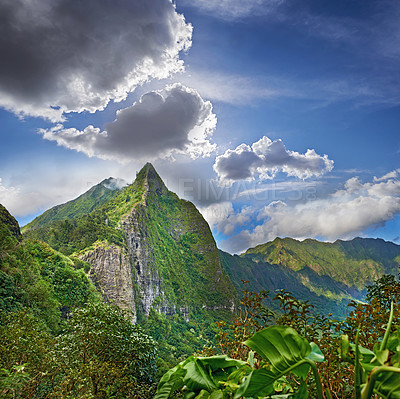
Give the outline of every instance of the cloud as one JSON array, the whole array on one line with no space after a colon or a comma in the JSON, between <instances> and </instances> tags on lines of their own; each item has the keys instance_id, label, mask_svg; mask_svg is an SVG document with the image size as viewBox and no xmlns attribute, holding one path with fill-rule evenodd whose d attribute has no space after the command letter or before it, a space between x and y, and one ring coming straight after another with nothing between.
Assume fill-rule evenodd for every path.
<instances>
[{"instance_id":1,"label":"cloud","mask_svg":"<svg viewBox=\"0 0 400 399\"><path fill-rule=\"evenodd\" d=\"M230 186L236 181L241 180L254 180L257 175L260 180L273 179L279 171L286 173L289 176L294 176L301 179L319 176L333 169L333 161L328 159L327 155L320 156L313 150L309 150L304 154L287 150L281 140L272 141L268 137L264 136L258 141L253 143L251 147L246 144L242 144L233 150L227 150L224 154L217 157L214 166L214 170L218 175L221 183Z\"/></svg>"},{"instance_id":2,"label":"cloud","mask_svg":"<svg viewBox=\"0 0 400 399\"><path fill-rule=\"evenodd\" d=\"M219 72L213 71L191 71L185 74L179 75L179 81L185 84L195 87L203 97L207 98L213 101L218 101L234 105L255 104L260 100L271 99L282 97L295 97L299 96L289 87L291 83L283 82L282 79L269 76L268 83L264 82L263 76L256 78L234 74Z\"/></svg>"},{"instance_id":3,"label":"cloud","mask_svg":"<svg viewBox=\"0 0 400 399\"><path fill-rule=\"evenodd\" d=\"M194 159L203 156L209 156L215 149L215 145L210 143L209 139L215 130L217 121L216 116L212 112L212 104L208 101L204 101L196 91L179 84L166 86L163 90L150 92L143 95L140 100L129 107L118 111L114 121L105 125L105 130L89 126L82 131L72 128L67 129L60 125L47 130L43 129L39 131L45 139L55 141L60 145L86 154L90 157L95 156L102 159L115 160L121 163L138 160L153 160L159 157L172 157L177 154L187 154Z\"/></svg>"},{"instance_id":4,"label":"cloud","mask_svg":"<svg viewBox=\"0 0 400 399\"><path fill-rule=\"evenodd\" d=\"M289 236L298 239L319 237L330 241L340 238L348 239L361 234L364 230L375 227L380 227L400 213L400 179L391 177L381 181L380 179L365 183L361 182L357 176L346 181L344 188L335 192L326 198L290 206L282 201L273 201L258 212L257 219L262 222L252 230L243 230L236 236L225 241L224 248L233 252L239 252L256 245L270 241L277 237Z\"/></svg>"},{"instance_id":5,"label":"cloud","mask_svg":"<svg viewBox=\"0 0 400 399\"><path fill-rule=\"evenodd\" d=\"M40 209L46 208L48 205L57 203L66 202L62 192L63 188L58 185L57 190L50 185L46 187L46 191L38 184L37 187L24 185L25 186L17 186L7 185L3 183L0 177L0 203L7 208L7 209L14 217L25 216L36 212ZM55 199L55 203L51 202Z\"/></svg>"},{"instance_id":6,"label":"cloud","mask_svg":"<svg viewBox=\"0 0 400 399\"><path fill-rule=\"evenodd\" d=\"M41 116L54 121L61 121L65 112L95 111L104 109L110 100L121 101L139 85L152 78L165 78L176 72L183 70L183 62L179 58L179 53L191 46L192 25L186 23L184 17L176 12L175 7L170 0L148 0L144 1L118 0L114 1L102 0L83 1L77 0L5 0L0 3L0 51L2 58L0 65L0 106L21 115Z\"/></svg>"},{"instance_id":7,"label":"cloud","mask_svg":"<svg viewBox=\"0 0 400 399\"><path fill-rule=\"evenodd\" d=\"M378 182L385 181L390 179L394 179L399 177L400 169L396 169L398 170L394 170L390 172L389 172L383 176L379 178L378 179L375 175L373 179L375 181L373 182Z\"/></svg>"},{"instance_id":8,"label":"cloud","mask_svg":"<svg viewBox=\"0 0 400 399\"><path fill-rule=\"evenodd\" d=\"M198 0L194 2L190 0L182 0L181 2L187 6L196 7L202 13L211 15L218 18L228 20L232 20L245 17L256 14L260 15L265 15L273 13L285 0L224 0L214 1L216 0Z\"/></svg>"},{"instance_id":9,"label":"cloud","mask_svg":"<svg viewBox=\"0 0 400 399\"><path fill-rule=\"evenodd\" d=\"M254 212L254 208L250 206L243 207L239 212L235 212L233 206L231 202L223 202L221 203L213 204L207 207L199 209L203 216L209 224L211 228L223 233L224 235L228 235L232 234L237 226L242 226L250 221L251 216Z\"/></svg>"}]
</instances>

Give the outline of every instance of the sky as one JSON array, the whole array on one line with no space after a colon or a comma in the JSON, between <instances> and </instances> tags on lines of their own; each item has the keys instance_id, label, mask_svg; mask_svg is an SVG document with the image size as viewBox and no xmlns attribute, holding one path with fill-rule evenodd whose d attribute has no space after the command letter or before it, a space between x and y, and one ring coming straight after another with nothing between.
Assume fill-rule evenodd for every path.
<instances>
[{"instance_id":1,"label":"sky","mask_svg":"<svg viewBox=\"0 0 400 399\"><path fill-rule=\"evenodd\" d=\"M400 244L400 2L396 0L196 0L86 0L1 0L0 8L0 202L24 225L50 207L71 200L109 176L132 182L145 162L152 163L170 190L195 203L210 225L219 247L231 253L240 253L249 248L277 237L310 238L327 241L357 237L377 237Z\"/></svg>"}]
</instances>

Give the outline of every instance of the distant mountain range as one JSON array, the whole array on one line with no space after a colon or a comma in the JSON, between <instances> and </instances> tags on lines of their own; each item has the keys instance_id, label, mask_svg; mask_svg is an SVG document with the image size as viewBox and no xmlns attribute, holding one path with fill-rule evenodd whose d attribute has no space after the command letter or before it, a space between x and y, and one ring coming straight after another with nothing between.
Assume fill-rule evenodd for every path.
<instances>
[{"instance_id":1,"label":"distant mountain range","mask_svg":"<svg viewBox=\"0 0 400 399\"><path fill-rule=\"evenodd\" d=\"M346 304L350 299L363 300L365 293L365 285L373 282L383 274L397 274L400 262L400 246L378 239L356 238L350 241L327 243L309 239L301 242L290 238L278 239L250 249L240 256L218 251L208 225L192 203L181 199L168 190L151 164L146 164L139 173L134 183L128 186L113 178L106 179L76 199L50 209L21 229L24 237L44 241L57 250L67 255L72 255L92 265L88 274L101 291L105 300L115 301L122 307L131 309L136 315L147 314L152 307L166 314L180 313L188 318L191 309L229 310L236 306L242 290L242 280L250 280L249 288L255 291L285 289L294 293L296 297L312 302L320 312L329 311L340 317L345 313Z\"/></svg>"}]
</instances>

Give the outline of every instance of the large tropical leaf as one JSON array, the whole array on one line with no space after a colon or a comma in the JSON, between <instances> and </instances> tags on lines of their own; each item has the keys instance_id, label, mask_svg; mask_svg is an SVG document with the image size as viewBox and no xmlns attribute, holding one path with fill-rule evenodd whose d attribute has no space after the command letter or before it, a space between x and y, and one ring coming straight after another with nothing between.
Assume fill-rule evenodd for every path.
<instances>
[{"instance_id":1,"label":"large tropical leaf","mask_svg":"<svg viewBox=\"0 0 400 399\"><path fill-rule=\"evenodd\" d=\"M191 397L196 398L207 398L206 393L210 394L214 391L218 391L220 385L219 381L225 381L230 374L247 363L241 360L231 359L223 354L222 356L202 357L197 357L191 356L166 373L160 380L154 399L168 399L177 390L185 386L189 392L196 393ZM212 398L218 398L219 393L216 392Z\"/></svg>"},{"instance_id":2,"label":"large tropical leaf","mask_svg":"<svg viewBox=\"0 0 400 399\"><path fill-rule=\"evenodd\" d=\"M273 385L275 381L284 375L292 373L304 379L310 370L310 364L314 361L323 361L323 356L317 345L311 345L307 340L303 338L292 328L283 326L272 326L257 333L244 343L258 353L263 359L269 363L269 367L254 370L250 374L244 381L236 392L234 398L247 397L253 397L265 395L271 395L275 392Z\"/></svg>"}]
</instances>

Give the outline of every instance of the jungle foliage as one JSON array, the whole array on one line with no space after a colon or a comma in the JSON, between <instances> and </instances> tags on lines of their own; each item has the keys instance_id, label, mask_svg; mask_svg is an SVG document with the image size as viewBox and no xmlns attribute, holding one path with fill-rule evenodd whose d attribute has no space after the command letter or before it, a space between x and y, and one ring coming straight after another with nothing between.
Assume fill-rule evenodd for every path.
<instances>
[{"instance_id":1,"label":"jungle foliage","mask_svg":"<svg viewBox=\"0 0 400 399\"><path fill-rule=\"evenodd\" d=\"M363 303L349 302L349 315L345 320L339 321L314 313L312 304L298 300L289 292L282 290L276 292L273 299L279 303L281 311L275 314L264 307L264 300L270 294L266 291L257 293L244 289L241 310L232 324L218 322L217 344L206 347L201 356L189 357L165 374L158 385L156 399L179 398L208 398L212 399L239 398L314 398L339 399L396 398L400 397L400 314L398 309L400 294L399 286L395 278L385 275L367 288L369 302ZM381 304L393 303L392 309Z\"/></svg>"}]
</instances>

